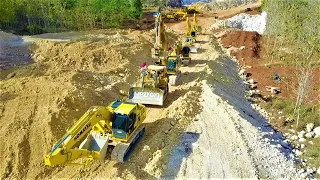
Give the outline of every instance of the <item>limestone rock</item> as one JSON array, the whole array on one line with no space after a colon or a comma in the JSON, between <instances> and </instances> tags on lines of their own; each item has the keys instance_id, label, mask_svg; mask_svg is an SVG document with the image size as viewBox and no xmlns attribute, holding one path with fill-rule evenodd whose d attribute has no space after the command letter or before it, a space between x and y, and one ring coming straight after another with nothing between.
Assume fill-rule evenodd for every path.
<instances>
[{"instance_id":1,"label":"limestone rock","mask_svg":"<svg viewBox=\"0 0 320 180\"><path fill-rule=\"evenodd\" d=\"M316 134L314 135L320 136L320 126L316 127L314 130L313 128L313 132Z\"/></svg>"},{"instance_id":2,"label":"limestone rock","mask_svg":"<svg viewBox=\"0 0 320 180\"><path fill-rule=\"evenodd\" d=\"M313 130L314 126L314 124L312 123L308 123L306 126L306 130L307 132L311 132Z\"/></svg>"},{"instance_id":3,"label":"limestone rock","mask_svg":"<svg viewBox=\"0 0 320 180\"><path fill-rule=\"evenodd\" d=\"M311 138L315 135L314 134L313 132L309 132L305 134L305 137L307 138Z\"/></svg>"}]
</instances>

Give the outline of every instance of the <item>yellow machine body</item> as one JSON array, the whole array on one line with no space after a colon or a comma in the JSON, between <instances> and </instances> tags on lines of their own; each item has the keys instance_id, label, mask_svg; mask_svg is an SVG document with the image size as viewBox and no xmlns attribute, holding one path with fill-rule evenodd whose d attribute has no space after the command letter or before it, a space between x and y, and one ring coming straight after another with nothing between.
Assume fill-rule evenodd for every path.
<instances>
[{"instance_id":1,"label":"yellow machine body","mask_svg":"<svg viewBox=\"0 0 320 180\"><path fill-rule=\"evenodd\" d=\"M186 12L182 9L178 10L180 11L166 13L165 16L165 18L169 20L180 21L185 20L188 14L187 12Z\"/></svg>"},{"instance_id":2,"label":"yellow machine body","mask_svg":"<svg viewBox=\"0 0 320 180\"><path fill-rule=\"evenodd\" d=\"M45 156L45 164L49 166L62 165L77 165L82 164L86 165L93 160L97 159L104 162L104 160L109 146L114 146L110 159L119 162L125 162L144 133L144 128L141 126L146 117L146 109L145 105L121 101L115 101L107 107L101 106L94 106L89 109L67 132L53 147L50 153Z\"/></svg>"},{"instance_id":3,"label":"yellow machine body","mask_svg":"<svg viewBox=\"0 0 320 180\"><path fill-rule=\"evenodd\" d=\"M141 77L141 86L139 87L133 87L129 89L129 96L128 101L137 103L146 104L158 105L162 106L167 95L169 89L168 85L169 81L167 70L165 66L153 65L149 65L146 71L142 72Z\"/></svg>"},{"instance_id":4,"label":"yellow machine body","mask_svg":"<svg viewBox=\"0 0 320 180\"><path fill-rule=\"evenodd\" d=\"M167 52L168 46L167 37L165 33L165 28L161 13L160 13L156 16L155 23L155 34L156 32L154 48L152 48L151 53L152 53L152 57L160 60L165 58L167 56Z\"/></svg>"},{"instance_id":5,"label":"yellow machine body","mask_svg":"<svg viewBox=\"0 0 320 180\"><path fill-rule=\"evenodd\" d=\"M186 35L182 43L183 46L186 46L190 48L190 52L192 53L196 53L197 52L197 48L194 45L194 44L196 41L196 33L191 26L189 19L188 17L186 20L186 31L185 35Z\"/></svg>"}]
</instances>

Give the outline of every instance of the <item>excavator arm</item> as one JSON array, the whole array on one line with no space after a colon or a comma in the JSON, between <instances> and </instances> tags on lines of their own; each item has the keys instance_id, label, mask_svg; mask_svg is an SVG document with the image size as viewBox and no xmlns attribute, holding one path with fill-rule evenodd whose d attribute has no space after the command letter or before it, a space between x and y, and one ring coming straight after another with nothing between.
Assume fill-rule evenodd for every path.
<instances>
[{"instance_id":1,"label":"excavator arm","mask_svg":"<svg viewBox=\"0 0 320 180\"><path fill-rule=\"evenodd\" d=\"M163 22L161 13L159 13L156 18L155 26L157 27L155 27L156 33L156 39L155 48L161 48L161 49L166 51L168 49L168 45L167 38L165 33L165 29L164 22Z\"/></svg>"},{"instance_id":2,"label":"excavator arm","mask_svg":"<svg viewBox=\"0 0 320 180\"><path fill-rule=\"evenodd\" d=\"M198 21L197 20L196 15L194 12L193 23L193 31L200 32L201 30L201 26L198 25Z\"/></svg>"},{"instance_id":3,"label":"excavator arm","mask_svg":"<svg viewBox=\"0 0 320 180\"><path fill-rule=\"evenodd\" d=\"M157 59L156 60L156 61L158 64L165 65L165 57L167 56L168 44L166 35L165 31L165 27L164 23L162 19L162 14L160 13L156 16L155 23L155 41L154 48L152 48L152 57Z\"/></svg>"},{"instance_id":4,"label":"excavator arm","mask_svg":"<svg viewBox=\"0 0 320 180\"><path fill-rule=\"evenodd\" d=\"M99 159L100 155L99 152L86 149L79 148L79 146L92 130L93 130L99 133L106 133L106 131L112 131L111 123L112 116L112 112L105 107L99 106L93 106L86 112L58 142L58 143L54 145L50 153L45 156L45 164L49 166L59 165L64 164L73 164L72 162L77 159L85 157L89 160L92 159Z\"/></svg>"},{"instance_id":5,"label":"excavator arm","mask_svg":"<svg viewBox=\"0 0 320 180\"><path fill-rule=\"evenodd\" d=\"M191 36L191 32L192 30L190 22L188 16L186 19L186 34L185 32L186 36Z\"/></svg>"}]
</instances>

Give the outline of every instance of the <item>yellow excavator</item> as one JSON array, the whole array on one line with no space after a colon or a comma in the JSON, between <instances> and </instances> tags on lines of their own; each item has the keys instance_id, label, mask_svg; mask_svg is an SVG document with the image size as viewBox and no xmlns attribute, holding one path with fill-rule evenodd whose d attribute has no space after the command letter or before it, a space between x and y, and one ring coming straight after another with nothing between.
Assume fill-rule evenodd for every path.
<instances>
[{"instance_id":1,"label":"yellow excavator","mask_svg":"<svg viewBox=\"0 0 320 180\"><path fill-rule=\"evenodd\" d=\"M169 84L172 85L177 85L181 75L181 71L179 69L181 62L180 56L174 55L176 56L169 55L167 49L168 51L168 44L166 35L165 30L164 22L162 21L162 17L160 12L156 17L155 23L156 25L155 29L156 35L156 40L154 48L152 50L152 57L156 59L155 61L155 65L161 66L165 66L167 70L167 74L169 75Z\"/></svg>"},{"instance_id":2,"label":"yellow excavator","mask_svg":"<svg viewBox=\"0 0 320 180\"><path fill-rule=\"evenodd\" d=\"M197 33L201 33L202 29L201 26L198 25L198 21L197 20L196 15L194 12L193 22L193 26L192 31L195 31Z\"/></svg>"},{"instance_id":3,"label":"yellow excavator","mask_svg":"<svg viewBox=\"0 0 320 180\"><path fill-rule=\"evenodd\" d=\"M154 48L153 47L151 51L152 53L152 57L156 59L156 63L160 64L164 64L165 63L161 61L163 61L166 59L168 47L167 36L166 37L164 22L162 21L162 17L161 13L159 13L156 15L155 22L155 34L156 32Z\"/></svg>"},{"instance_id":4,"label":"yellow excavator","mask_svg":"<svg viewBox=\"0 0 320 180\"><path fill-rule=\"evenodd\" d=\"M165 66L155 65L149 65L146 71L141 72L141 86L139 87L133 87L129 89L129 96L127 101L130 102L145 104L158 105L163 106L165 100L169 91L169 87L168 85L169 81L169 77Z\"/></svg>"},{"instance_id":5,"label":"yellow excavator","mask_svg":"<svg viewBox=\"0 0 320 180\"><path fill-rule=\"evenodd\" d=\"M165 16L164 14L165 19L169 20L180 21L185 20L188 14L181 9L180 10L175 12L171 12L165 13Z\"/></svg>"},{"instance_id":6,"label":"yellow excavator","mask_svg":"<svg viewBox=\"0 0 320 180\"><path fill-rule=\"evenodd\" d=\"M111 160L121 163L127 161L137 144L143 137L145 129L142 124L146 117L146 109L145 105L117 100L105 107L103 106L94 106L89 109L67 132L53 147L49 154L45 155L44 162L45 160L45 165L51 166L60 165L87 165L94 160L99 160L103 163L108 152L111 152Z\"/></svg>"},{"instance_id":7,"label":"yellow excavator","mask_svg":"<svg viewBox=\"0 0 320 180\"><path fill-rule=\"evenodd\" d=\"M202 12L197 6L200 4L196 5L198 4L192 4L194 5L185 6L182 10L182 11L187 13L188 14L195 14L196 13L201 14Z\"/></svg>"},{"instance_id":8,"label":"yellow excavator","mask_svg":"<svg viewBox=\"0 0 320 180\"><path fill-rule=\"evenodd\" d=\"M197 48L194 45L194 44L196 41L196 32L192 26L191 28L191 25L189 21L189 18L187 18L186 21L186 31L185 35L186 35L184 39L182 44L184 44L182 45L190 48L190 52L192 53L196 53L197 52Z\"/></svg>"},{"instance_id":9,"label":"yellow excavator","mask_svg":"<svg viewBox=\"0 0 320 180\"><path fill-rule=\"evenodd\" d=\"M191 60L191 58L189 54L190 54L190 48L186 46L182 46L182 45L180 41L176 41L173 47L173 51L168 55L171 56L179 56L178 67L180 64L184 66L188 66L190 64Z\"/></svg>"}]
</instances>

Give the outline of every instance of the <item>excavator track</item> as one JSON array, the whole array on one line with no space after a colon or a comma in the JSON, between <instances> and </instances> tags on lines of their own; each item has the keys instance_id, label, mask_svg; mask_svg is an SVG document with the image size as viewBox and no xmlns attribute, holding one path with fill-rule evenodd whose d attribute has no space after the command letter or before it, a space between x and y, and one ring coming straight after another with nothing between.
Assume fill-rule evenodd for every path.
<instances>
[{"instance_id":1,"label":"excavator track","mask_svg":"<svg viewBox=\"0 0 320 180\"><path fill-rule=\"evenodd\" d=\"M122 163L127 161L134 150L139 141L141 141L142 137L144 136L145 128L146 127L139 127L139 128L134 134L131 138L131 140L126 143L120 143L115 146L111 153L111 160Z\"/></svg>"}]
</instances>

